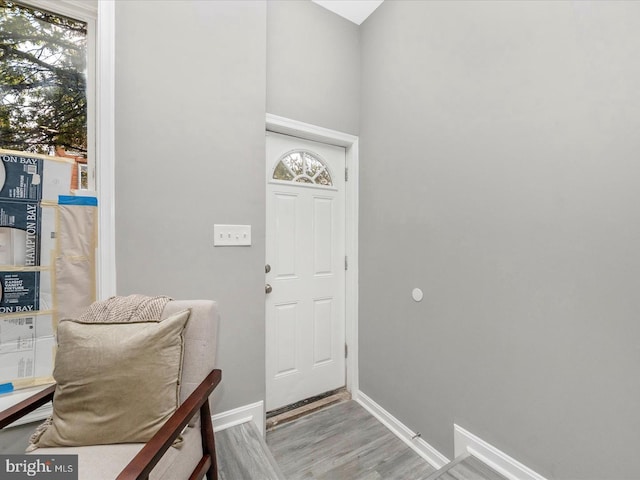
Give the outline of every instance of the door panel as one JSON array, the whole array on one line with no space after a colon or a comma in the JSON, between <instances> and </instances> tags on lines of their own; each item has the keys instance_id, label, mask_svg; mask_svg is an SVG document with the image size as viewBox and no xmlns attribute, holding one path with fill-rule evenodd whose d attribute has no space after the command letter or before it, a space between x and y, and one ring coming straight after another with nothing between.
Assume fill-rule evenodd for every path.
<instances>
[{"instance_id":1,"label":"door panel","mask_svg":"<svg viewBox=\"0 0 640 480\"><path fill-rule=\"evenodd\" d=\"M296 195L285 195L281 193L275 193L275 212L278 222L275 226L275 237L274 241L277 253L275 267L279 278L296 276L296 258L298 242L296 240L297 235L296 222L296 203L298 199Z\"/></svg>"},{"instance_id":2,"label":"door panel","mask_svg":"<svg viewBox=\"0 0 640 480\"><path fill-rule=\"evenodd\" d=\"M333 299L314 300L314 366L331 361L333 358L332 344L331 343L333 326L332 325L334 316L332 310Z\"/></svg>"},{"instance_id":3,"label":"door panel","mask_svg":"<svg viewBox=\"0 0 640 480\"><path fill-rule=\"evenodd\" d=\"M345 380L344 342L345 336L345 276L344 265L345 243L345 216L344 183L345 149L268 132L267 137L267 195L266 258L272 269L266 276L266 282L272 286L272 292L266 296L266 334L267 410L272 410L344 386ZM285 165L279 160L289 157L290 163Z\"/></svg>"},{"instance_id":4,"label":"door panel","mask_svg":"<svg viewBox=\"0 0 640 480\"><path fill-rule=\"evenodd\" d=\"M332 274L332 266L335 262L332 250L332 228L333 224L332 205L332 199L314 197L314 216L313 220L314 238L314 275Z\"/></svg>"},{"instance_id":5,"label":"door panel","mask_svg":"<svg viewBox=\"0 0 640 480\"><path fill-rule=\"evenodd\" d=\"M279 305L275 307L276 312L275 319L277 333L276 337L278 341L277 346L277 368L276 375L292 373L297 372L296 337L296 324L297 304L288 304L284 305Z\"/></svg>"}]
</instances>

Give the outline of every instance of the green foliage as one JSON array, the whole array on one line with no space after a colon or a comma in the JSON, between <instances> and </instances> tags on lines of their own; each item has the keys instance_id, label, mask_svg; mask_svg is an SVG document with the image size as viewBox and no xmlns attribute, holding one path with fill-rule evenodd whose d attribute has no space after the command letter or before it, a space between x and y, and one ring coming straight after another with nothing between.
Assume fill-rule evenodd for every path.
<instances>
[{"instance_id":1,"label":"green foliage","mask_svg":"<svg viewBox=\"0 0 640 480\"><path fill-rule=\"evenodd\" d=\"M63 145L66 149L87 153L86 51L87 36L86 25L82 22L26 7L12 1L0 0L0 147L39 153L49 153L51 147Z\"/></svg>"}]
</instances>

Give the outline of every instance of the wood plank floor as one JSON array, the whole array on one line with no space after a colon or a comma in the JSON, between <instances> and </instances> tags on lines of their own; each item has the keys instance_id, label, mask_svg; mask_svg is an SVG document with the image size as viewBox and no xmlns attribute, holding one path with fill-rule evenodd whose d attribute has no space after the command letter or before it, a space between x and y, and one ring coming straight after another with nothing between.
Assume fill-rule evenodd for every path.
<instances>
[{"instance_id":1,"label":"wood plank floor","mask_svg":"<svg viewBox=\"0 0 640 480\"><path fill-rule=\"evenodd\" d=\"M253 422L247 422L215 433L219 480L284 480L285 478L282 473Z\"/></svg>"},{"instance_id":2,"label":"wood plank floor","mask_svg":"<svg viewBox=\"0 0 640 480\"><path fill-rule=\"evenodd\" d=\"M220 480L284 480L285 478L282 474L253 422L248 422L215 433L216 449ZM40 422L0 430L0 454L24 454L30 436Z\"/></svg>"},{"instance_id":3,"label":"wood plank floor","mask_svg":"<svg viewBox=\"0 0 640 480\"><path fill-rule=\"evenodd\" d=\"M0 454L23 454L28 444L28 440L36 428L41 422L36 422L8 428L0 430Z\"/></svg>"},{"instance_id":4,"label":"wood plank floor","mask_svg":"<svg viewBox=\"0 0 640 480\"><path fill-rule=\"evenodd\" d=\"M503 476L494 471L474 457L459 458L437 472L358 404L352 400L329 407L275 428L267 434L268 449L253 422L244 423L215 433L220 480L460 480L507 480ZM40 422L0 431L0 454L23 453L31 433Z\"/></svg>"},{"instance_id":5,"label":"wood plank floor","mask_svg":"<svg viewBox=\"0 0 640 480\"><path fill-rule=\"evenodd\" d=\"M278 427L267 433L267 444L285 476L289 480L378 480L405 479L418 480L425 479L436 470L400 440L356 402L349 401L332 406Z\"/></svg>"}]
</instances>

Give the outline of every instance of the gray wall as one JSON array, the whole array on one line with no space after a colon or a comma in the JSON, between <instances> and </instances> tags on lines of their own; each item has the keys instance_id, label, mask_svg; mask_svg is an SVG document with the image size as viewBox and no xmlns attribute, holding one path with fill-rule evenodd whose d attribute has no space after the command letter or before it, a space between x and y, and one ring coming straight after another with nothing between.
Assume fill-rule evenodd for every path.
<instances>
[{"instance_id":1,"label":"gray wall","mask_svg":"<svg viewBox=\"0 0 640 480\"><path fill-rule=\"evenodd\" d=\"M453 455L452 424L456 422L551 479L628 479L640 476L640 294L640 163L637 156L640 149L640 2L445 2L387 1L361 27L362 61L360 227L360 388L444 453ZM416 285L426 292L422 303L412 302L410 292Z\"/></svg>"},{"instance_id":2,"label":"gray wall","mask_svg":"<svg viewBox=\"0 0 640 480\"><path fill-rule=\"evenodd\" d=\"M359 30L357 25L309 1L274 0L267 2L267 112L300 121L352 134L357 134L359 121Z\"/></svg>"},{"instance_id":3,"label":"gray wall","mask_svg":"<svg viewBox=\"0 0 640 480\"><path fill-rule=\"evenodd\" d=\"M266 4L262 1L242 2L116 1L116 212L118 293L166 294L175 298L206 298L219 300L222 318L217 359L223 371L223 383L216 394L215 411L222 411L264 399L264 130L266 62ZM252 224L252 247L213 248L213 223Z\"/></svg>"}]
</instances>

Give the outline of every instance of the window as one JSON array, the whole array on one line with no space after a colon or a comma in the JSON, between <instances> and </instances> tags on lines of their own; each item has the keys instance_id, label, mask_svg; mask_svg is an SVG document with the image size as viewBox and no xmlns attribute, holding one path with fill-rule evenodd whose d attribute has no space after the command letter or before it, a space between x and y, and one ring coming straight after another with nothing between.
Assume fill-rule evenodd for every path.
<instances>
[{"instance_id":1,"label":"window","mask_svg":"<svg viewBox=\"0 0 640 480\"><path fill-rule=\"evenodd\" d=\"M306 151L295 151L287 154L280 159L275 168L272 178L276 180L287 181L325 186L331 186L333 185L330 173L325 163L318 156Z\"/></svg>"},{"instance_id":2,"label":"window","mask_svg":"<svg viewBox=\"0 0 640 480\"><path fill-rule=\"evenodd\" d=\"M31 7L13 1L3 1L0 5L0 129L0 148L67 157L75 160L77 164L70 187L74 189L88 189L94 186L88 176L93 149L89 140L94 135L89 135L89 99L87 94L88 78L88 55L89 25L85 22Z\"/></svg>"}]
</instances>

